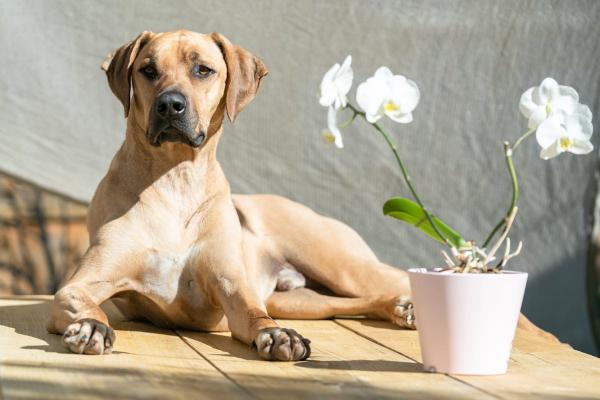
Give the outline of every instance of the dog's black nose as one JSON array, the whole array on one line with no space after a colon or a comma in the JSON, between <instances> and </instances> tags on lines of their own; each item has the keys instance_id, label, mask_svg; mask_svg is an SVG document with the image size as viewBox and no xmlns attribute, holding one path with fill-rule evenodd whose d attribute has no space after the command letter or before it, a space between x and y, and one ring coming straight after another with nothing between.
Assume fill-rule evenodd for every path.
<instances>
[{"instance_id":1,"label":"dog's black nose","mask_svg":"<svg viewBox=\"0 0 600 400\"><path fill-rule=\"evenodd\" d=\"M163 93L159 95L156 101L156 111L159 116L163 118L173 118L179 116L185 112L186 106L186 98L180 92L174 91L169 91Z\"/></svg>"}]
</instances>

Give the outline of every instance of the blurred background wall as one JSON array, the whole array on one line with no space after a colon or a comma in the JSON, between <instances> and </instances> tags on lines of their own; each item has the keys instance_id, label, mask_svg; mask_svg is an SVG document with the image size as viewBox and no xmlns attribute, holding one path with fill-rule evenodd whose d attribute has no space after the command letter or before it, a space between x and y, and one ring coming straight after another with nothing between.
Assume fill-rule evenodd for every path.
<instances>
[{"instance_id":1,"label":"blurred background wall","mask_svg":"<svg viewBox=\"0 0 600 400\"><path fill-rule=\"evenodd\" d=\"M85 220L87 206L50 192L39 187L0 173L0 296L14 294L33 294L54 293L64 279L75 267L89 244Z\"/></svg>"},{"instance_id":2,"label":"blurred background wall","mask_svg":"<svg viewBox=\"0 0 600 400\"><path fill-rule=\"evenodd\" d=\"M502 154L502 140L513 140L527 128L517 108L520 94L549 75L576 89L597 118L600 112L600 1L489 1L485 0L413 1L306 0L300 1L86 1L3 0L0 7L0 169L19 180L6 177L3 201L0 278L2 293L52 292L86 246L81 204L87 203L125 134L121 105L113 98L99 65L106 54L144 30L165 31L183 27L200 32L218 31L263 58L270 71L256 99L226 131L218 153L234 190L243 193L269 192L284 195L353 226L384 261L402 268L439 265L439 247L419 232L381 215L381 204L392 195L408 195L388 149L378 136L360 121L344 131L345 147L342 151L326 145L319 134L326 124L326 111L318 105L317 90L324 71L352 53L356 84L370 76L381 64L416 81L423 94L411 125L388 125L426 204L467 237L481 241L508 206L510 187ZM596 185L597 152L581 157L565 155L548 162L540 161L534 139L520 148L515 161L522 181L521 213L511 236L526 243L523 254L512 268L530 272L523 310L534 322L580 350L595 352L590 316L593 268L586 269L588 259L594 259L595 247L589 245ZM14 209L15 184L26 201ZM77 201L54 198L51 191ZM592 141L599 146L598 132Z\"/></svg>"}]
</instances>

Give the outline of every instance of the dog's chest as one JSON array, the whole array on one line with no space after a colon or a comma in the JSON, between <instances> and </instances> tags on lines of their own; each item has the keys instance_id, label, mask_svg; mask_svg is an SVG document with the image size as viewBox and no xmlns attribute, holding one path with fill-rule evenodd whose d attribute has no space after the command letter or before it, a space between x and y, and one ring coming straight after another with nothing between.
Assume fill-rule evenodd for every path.
<instances>
[{"instance_id":1,"label":"dog's chest","mask_svg":"<svg viewBox=\"0 0 600 400\"><path fill-rule=\"evenodd\" d=\"M182 252L164 251L154 249L150 250L146 256L141 282L142 290L144 294L165 307L174 303L178 298L196 308L201 307L203 302L202 294L198 292L198 288L193 275L193 261L200 251L201 246L197 244Z\"/></svg>"}]
</instances>

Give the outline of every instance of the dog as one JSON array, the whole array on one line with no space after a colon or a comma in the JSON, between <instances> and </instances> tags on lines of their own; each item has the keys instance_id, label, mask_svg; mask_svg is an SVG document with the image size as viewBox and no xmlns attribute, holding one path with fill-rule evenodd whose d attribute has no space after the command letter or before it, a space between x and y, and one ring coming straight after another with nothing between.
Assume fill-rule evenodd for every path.
<instances>
[{"instance_id":1,"label":"dog","mask_svg":"<svg viewBox=\"0 0 600 400\"><path fill-rule=\"evenodd\" d=\"M254 347L263 360L302 361L310 356L310 341L291 329L281 328L273 318L302 319L323 319L341 315L359 315L388 320L401 327L415 329L408 277L403 270L381 263L365 242L349 227L290 200L275 195L234 195L215 155L226 113L231 122L254 98L268 70L258 57L235 45L219 33L201 34L183 30L157 34L146 31L108 56L102 66L113 94L121 101L127 121L126 137L95 193L88 214L90 245L76 271L56 294L47 328L49 332L63 335L63 343L74 353L110 354L116 336L99 304L111 298L126 318L147 320L158 326L206 331L231 331L233 337Z\"/></svg>"}]
</instances>

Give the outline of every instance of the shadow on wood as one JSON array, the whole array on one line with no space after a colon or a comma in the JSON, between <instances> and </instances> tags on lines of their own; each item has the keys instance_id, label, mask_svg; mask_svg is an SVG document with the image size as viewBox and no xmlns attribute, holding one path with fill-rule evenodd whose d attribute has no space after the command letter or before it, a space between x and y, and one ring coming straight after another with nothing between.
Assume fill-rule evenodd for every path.
<instances>
[{"instance_id":1,"label":"shadow on wood","mask_svg":"<svg viewBox=\"0 0 600 400\"><path fill-rule=\"evenodd\" d=\"M309 360L297 363L295 365L303 368L324 369L352 370L365 371L389 371L415 373L423 373L423 368L421 363L383 360L352 360L330 361L317 361Z\"/></svg>"}]
</instances>

